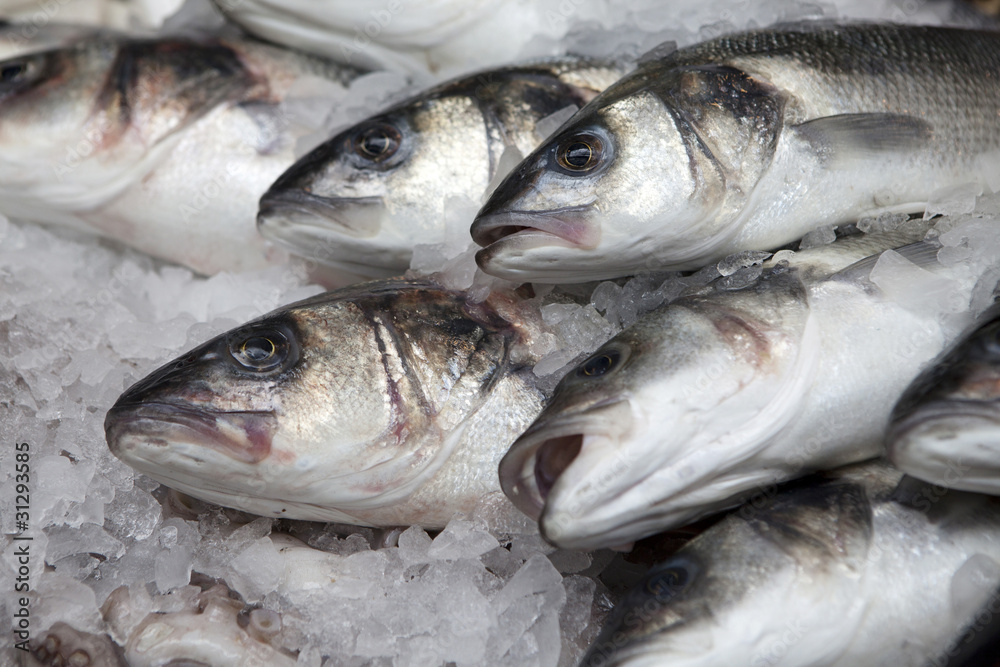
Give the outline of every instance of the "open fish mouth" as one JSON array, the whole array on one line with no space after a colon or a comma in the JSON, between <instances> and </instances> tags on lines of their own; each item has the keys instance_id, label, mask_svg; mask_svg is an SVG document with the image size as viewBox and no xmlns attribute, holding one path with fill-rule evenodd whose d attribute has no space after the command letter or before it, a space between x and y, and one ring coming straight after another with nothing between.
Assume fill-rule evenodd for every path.
<instances>
[{"instance_id":1,"label":"open fish mouth","mask_svg":"<svg viewBox=\"0 0 1000 667\"><path fill-rule=\"evenodd\" d=\"M589 205L566 207L543 212L523 211L512 211L490 214L476 219L470 230L473 240L479 245L493 250L497 243L516 241L520 247L550 245L554 244L587 250L596 248L600 241L600 228L584 215L594 207Z\"/></svg>"},{"instance_id":2,"label":"open fish mouth","mask_svg":"<svg viewBox=\"0 0 1000 667\"><path fill-rule=\"evenodd\" d=\"M518 509L536 521L542 516L550 495L564 473L591 443L601 447L618 446L619 435L627 425L622 418L628 409L628 402L616 401L594 412L578 413L563 421L531 427L517 440L502 460L498 469L502 490Z\"/></svg>"},{"instance_id":3,"label":"open fish mouth","mask_svg":"<svg viewBox=\"0 0 1000 667\"><path fill-rule=\"evenodd\" d=\"M380 230L384 203L381 197L324 197L298 189L265 194L261 199L257 220L258 229L266 236L283 240L293 240L303 233L307 233L311 236L322 236L328 233L344 235L355 238L367 238L375 236Z\"/></svg>"},{"instance_id":4,"label":"open fish mouth","mask_svg":"<svg viewBox=\"0 0 1000 667\"><path fill-rule=\"evenodd\" d=\"M159 448L174 450L181 443L219 452L243 463L256 464L267 458L271 454L272 438L277 426L275 414L268 412L213 412L175 403L157 402L144 402L140 404L116 405L109 410L105 422L106 439L114 455L126 461L145 457L142 451Z\"/></svg>"}]
</instances>

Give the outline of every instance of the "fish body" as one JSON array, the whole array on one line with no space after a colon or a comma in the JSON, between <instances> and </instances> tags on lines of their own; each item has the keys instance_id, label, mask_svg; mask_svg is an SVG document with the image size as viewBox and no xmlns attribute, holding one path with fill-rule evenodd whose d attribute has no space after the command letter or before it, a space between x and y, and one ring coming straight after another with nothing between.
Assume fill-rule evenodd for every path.
<instances>
[{"instance_id":1,"label":"fish body","mask_svg":"<svg viewBox=\"0 0 1000 667\"><path fill-rule=\"evenodd\" d=\"M505 493L526 513L537 518L544 537L562 548L592 548L622 544L653 533L681 525L738 503L740 498L784 480L877 456L893 405L921 368L954 341L968 321L974 289L993 259L986 258L968 265L944 267L934 259L937 248L921 242L900 251L922 263L917 267L895 252L881 258L877 252L923 237L924 225L881 234L849 238L766 265L757 281L734 291L723 280L653 311L609 341L559 382L551 402L505 456L499 472ZM896 284L886 282L883 268L897 263Z\"/></svg>"},{"instance_id":2,"label":"fish body","mask_svg":"<svg viewBox=\"0 0 1000 667\"><path fill-rule=\"evenodd\" d=\"M260 238L255 229L256 199L293 160L295 138L302 131L282 106L295 86L313 80L338 89L356 73L309 57L248 40L175 38L137 39L100 32L65 47L13 57L0 64L0 212L33 221L86 228L206 274L264 267L285 257Z\"/></svg>"},{"instance_id":3,"label":"fish body","mask_svg":"<svg viewBox=\"0 0 1000 667\"><path fill-rule=\"evenodd\" d=\"M901 399L893 415L893 421L887 437L888 457L908 474L946 487L1000 495L1000 307L994 306L984 314L982 323L916 379Z\"/></svg>"},{"instance_id":4,"label":"fish body","mask_svg":"<svg viewBox=\"0 0 1000 667\"><path fill-rule=\"evenodd\" d=\"M108 413L105 424L110 450L131 466L170 487L204 500L267 516L373 525L443 527L453 516L469 516L478 507L508 509L500 491L495 467L509 445L540 410L543 399L519 350L522 323L516 320L517 302L498 295L479 305L459 294L416 283L387 280L324 294L283 308L210 341L166 365L126 391Z\"/></svg>"},{"instance_id":5,"label":"fish body","mask_svg":"<svg viewBox=\"0 0 1000 667\"><path fill-rule=\"evenodd\" d=\"M476 261L485 272L514 281L577 282L651 271L695 269L740 250L770 250L795 240L820 225L838 224L885 212L921 212L934 192L944 188L997 183L1000 152L1000 89L994 82L1000 62L1000 34L947 28L817 23L738 33L662 55L654 52L634 71L596 97L526 159L495 189L472 225L472 236L481 247Z\"/></svg>"},{"instance_id":6,"label":"fish body","mask_svg":"<svg viewBox=\"0 0 1000 667\"><path fill-rule=\"evenodd\" d=\"M478 207L488 186L547 136L538 123L557 112L576 110L624 73L623 68L590 60L566 58L476 73L441 84L341 132L299 160L275 182L262 199L257 223L262 234L297 253L362 274L380 277L398 275L409 267L414 245L467 241L467 219L463 216L457 229L448 224L449 208L462 203L471 211Z\"/></svg>"},{"instance_id":7,"label":"fish body","mask_svg":"<svg viewBox=\"0 0 1000 667\"><path fill-rule=\"evenodd\" d=\"M532 40L563 37L569 27L565 19L566 8L527 0L443 0L429 5L388 2L381 5L361 4L347 0L295 0L278 3L267 0L215 0L216 6L230 19L252 33L274 42L292 45L354 66L401 71L429 77L449 77L475 68L496 67L516 60ZM602 20L615 15L613 8L601 0L578 0L571 9L576 20Z\"/></svg>"},{"instance_id":8,"label":"fish body","mask_svg":"<svg viewBox=\"0 0 1000 667\"><path fill-rule=\"evenodd\" d=\"M619 602L581 664L587 667L629 665L826 667L864 667L882 665L913 667L945 664L967 638L966 629L992 610L1000 582L1000 509L995 498L939 489L908 477L880 462L840 470L745 505L689 543L668 560L657 565Z\"/></svg>"}]
</instances>

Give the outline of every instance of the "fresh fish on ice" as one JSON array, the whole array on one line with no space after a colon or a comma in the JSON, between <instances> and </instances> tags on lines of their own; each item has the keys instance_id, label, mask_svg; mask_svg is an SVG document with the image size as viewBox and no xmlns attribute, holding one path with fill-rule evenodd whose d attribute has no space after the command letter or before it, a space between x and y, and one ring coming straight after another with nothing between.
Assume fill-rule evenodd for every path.
<instances>
[{"instance_id":1,"label":"fresh fish on ice","mask_svg":"<svg viewBox=\"0 0 1000 667\"><path fill-rule=\"evenodd\" d=\"M504 492L527 514L537 518L547 540L563 548L592 548L622 544L729 507L756 489L805 474L878 456L892 406L924 365L948 346L969 322L974 289L997 257L985 250L966 265L941 266L936 259L937 245L923 241L880 256L873 254L923 237L927 224L915 221L893 232L855 236L766 263L757 279L733 286L728 277L650 313L616 336L561 380L550 403L502 460L500 474Z\"/></svg>"},{"instance_id":2,"label":"fresh fish on ice","mask_svg":"<svg viewBox=\"0 0 1000 667\"><path fill-rule=\"evenodd\" d=\"M560 112L568 116L623 74L624 68L590 60L566 58L476 73L442 84L350 127L304 156L278 179L261 200L258 227L263 235L300 254L362 274L383 277L401 274L409 267L414 245L444 243L457 233L446 224L450 200L466 201L473 211L490 185L540 143L549 133L540 122ZM468 239L465 219L460 239Z\"/></svg>"},{"instance_id":3,"label":"fresh fish on ice","mask_svg":"<svg viewBox=\"0 0 1000 667\"><path fill-rule=\"evenodd\" d=\"M1000 306L994 306L984 314L982 325L963 340L915 380L897 405L887 439L887 455L898 466L909 474L946 487L1000 495Z\"/></svg>"},{"instance_id":4,"label":"fresh fish on ice","mask_svg":"<svg viewBox=\"0 0 1000 667\"><path fill-rule=\"evenodd\" d=\"M698 537L671 558L653 567L616 607L581 664L587 667L622 665L837 667L918 667L945 664L965 639L966 629L996 605L1000 576L1000 506L995 498L955 491L945 492L903 475L880 461L840 470L746 505Z\"/></svg>"},{"instance_id":5,"label":"fresh fish on ice","mask_svg":"<svg viewBox=\"0 0 1000 667\"><path fill-rule=\"evenodd\" d=\"M483 303L473 303L462 294L442 290L425 283L382 281L339 290L286 306L208 342L169 363L126 391L109 411L105 423L108 444L115 455L139 471L168 486L198 498L266 516L373 525L443 527L451 517L470 515L479 506L516 515L499 491L496 466L509 445L540 411L543 399L530 368L535 361L521 343L531 329L527 311L511 295L495 294Z\"/></svg>"},{"instance_id":6,"label":"fresh fish on ice","mask_svg":"<svg viewBox=\"0 0 1000 667\"><path fill-rule=\"evenodd\" d=\"M738 251L772 249L798 239L819 225L834 225L885 212L920 212L938 189L968 185L1000 187L1000 90L995 79L1000 63L1000 33L947 28L816 23L738 33L672 52L648 54L638 69L604 91L518 166L495 190L472 224L472 238L483 247L476 259L485 272L514 281L580 282L650 271L695 269Z\"/></svg>"},{"instance_id":7,"label":"fresh fish on ice","mask_svg":"<svg viewBox=\"0 0 1000 667\"><path fill-rule=\"evenodd\" d=\"M101 32L63 48L9 58L0 65L0 213L33 221L85 227L159 257L187 265L202 273L259 268L285 258L256 234L256 200L292 161L296 137L305 133L283 106L297 86L338 91L356 72L311 57L248 40L175 38L135 39Z\"/></svg>"},{"instance_id":8,"label":"fresh fish on ice","mask_svg":"<svg viewBox=\"0 0 1000 667\"><path fill-rule=\"evenodd\" d=\"M269 40L303 49L355 66L373 69L387 69L441 77L452 76L471 69L505 65L518 58L530 42L547 39L555 48L557 39L565 35L570 24L563 18L555 21L551 17L566 17L566 5L559 0L530 1L526 0L444 0L431 3L411 3L393 0L383 3L360 3L349 0L294 0L277 3L270 0L214 0L216 5L226 16L252 33ZM569 10L576 21L605 21L620 12L603 0L575 0Z\"/></svg>"}]
</instances>

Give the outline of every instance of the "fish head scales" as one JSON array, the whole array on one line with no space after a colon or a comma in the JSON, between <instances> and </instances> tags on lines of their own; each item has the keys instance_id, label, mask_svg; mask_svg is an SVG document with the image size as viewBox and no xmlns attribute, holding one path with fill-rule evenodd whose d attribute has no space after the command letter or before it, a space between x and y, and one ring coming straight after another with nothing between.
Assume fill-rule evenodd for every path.
<instances>
[{"instance_id":1,"label":"fish head scales","mask_svg":"<svg viewBox=\"0 0 1000 667\"><path fill-rule=\"evenodd\" d=\"M370 265L378 272L397 274L408 267L414 244L445 243L448 239L445 211L449 197L477 202L489 181L490 159L488 139L482 113L473 99L463 95L444 95L418 99L358 123L320 145L293 165L276 181L262 199L257 226L263 235L329 265ZM361 272L371 275L371 268Z\"/></svg>"},{"instance_id":2,"label":"fish head scales","mask_svg":"<svg viewBox=\"0 0 1000 667\"><path fill-rule=\"evenodd\" d=\"M99 34L66 47L8 59L0 67L6 79L0 86L0 139L5 147L5 163L1 174L6 198L45 203L34 208L64 212L96 207L118 196L127 186L144 177L168 153L178 132L225 103L241 101L256 84L235 51L220 42L177 39L140 40Z\"/></svg>"},{"instance_id":3,"label":"fish head scales","mask_svg":"<svg viewBox=\"0 0 1000 667\"><path fill-rule=\"evenodd\" d=\"M764 493L691 541L671 558L654 566L614 609L581 665L589 666L671 664L707 667L728 664L774 664L797 653L816 660L825 655L838 656L849 639L823 636L821 645L809 637L823 634L836 610L846 611L855 606L872 539L872 503L865 485L845 480L812 480L810 485Z\"/></svg>"},{"instance_id":4,"label":"fish head scales","mask_svg":"<svg viewBox=\"0 0 1000 667\"><path fill-rule=\"evenodd\" d=\"M485 305L467 306L460 294L399 282L372 288L347 289L298 302L216 338L152 374L123 395L109 413L105 424L111 450L132 466L190 495L257 513L295 518L365 522L365 512L401 503L437 472L451 453L468 417L487 399L495 381L506 372L513 329Z\"/></svg>"},{"instance_id":5,"label":"fish head scales","mask_svg":"<svg viewBox=\"0 0 1000 667\"><path fill-rule=\"evenodd\" d=\"M751 488L766 477L766 467L754 459L795 412L812 374L813 345L805 294L793 271L765 277L759 288L708 297L688 297L655 311L608 342L561 381L550 403L501 463L501 483L515 504L532 516L538 516L542 533L553 543L564 548L594 548L627 542L671 526L677 526L732 504L740 486Z\"/></svg>"},{"instance_id":6,"label":"fish head scales","mask_svg":"<svg viewBox=\"0 0 1000 667\"><path fill-rule=\"evenodd\" d=\"M915 379L896 405L887 437L887 450L889 458L907 472L922 479L949 487L972 491L995 493L1000 486L996 443L1000 442L1000 308L993 306L979 320L979 326L933 363Z\"/></svg>"},{"instance_id":7,"label":"fish head scales","mask_svg":"<svg viewBox=\"0 0 1000 667\"><path fill-rule=\"evenodd\" d=\"M627 275L643 269L699 268L734 232L732 217L770 162L780 124L781 100L776 91L738 71L724 68L665 70L647 66L617 82L579 111L560 131L529 155L496 189L480 211L471 229L473 239L484 248L476 257L482 270L507 279L574 282Z\"/></svg>"}]
</instances>

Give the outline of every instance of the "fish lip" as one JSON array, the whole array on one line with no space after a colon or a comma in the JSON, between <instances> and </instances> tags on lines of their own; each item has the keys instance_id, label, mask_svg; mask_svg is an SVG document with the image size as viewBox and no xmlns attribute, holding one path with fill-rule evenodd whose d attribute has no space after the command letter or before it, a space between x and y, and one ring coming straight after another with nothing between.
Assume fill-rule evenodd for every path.
<instances>
[{"instance_id":1,"label":"fish lip","mask_svg":"<svg viewBox=\"0 0 1000 667\"><path fill-rule=\"evenodd\" d=\"M368 238L378 233L380 225L374 216L362 216L346 215L350 210L380 208L384 205L383 198L379 196L353 197L329 197L314 194L301 189L293 189L266 193L260 200L257 221L258 229L266 235L283 239L287 236L294 236L294 227L307 227L314 231L339 234L356 238Z\"/></svg>"},{"instance_id":2,"label":"fish lip","mask_svg":"<svg viewBox=\"0 0 1000 667\"><path fill-rule=\"evenodd\" d=\"M485 249L481 252L495 252L499 244L516 242L523 247L526 241L531 247L543 245L562 245L566 247L590 250L596 248L600 241L600 227L587 220L582 214L593 210L594 204L588 204L563 207L547 211L527 211L517 210L492 213L476 218L470 229L473 240Z\"/></svg>"},{"instance_id":3,"label":"fish lip","mask_svg":"<svg viewBox=\"0 0 1000 667\"><path fill-rule=\"evenodd\" d=\"M271 454L272 437L276 427L276 417L272 411L242 411L226 412L203 409L179 403L146 401L139 403L116 404L108 411L105 421L106 440L112 452L121 459L121 450L131 448L121 442L123 438L129 436L142 438L147 445L169 446L169 440L182 437L188 442L217 451L243 463L256 464L267 458ZM221 431L220 426L242 432L243 440Z\"/></svg>"},{"instance_id":4,"label":"fish lip","mask_svg":"<svg viewBox=\"0 0 1000 667\"><path fill-rule=\"evenodd\" d=\"M499 464L499 477L503 492L519 510L534 520L540 519L546 507L548 496L558 479L554 480L549 489L544 494L538 486L535 473L536 454L546 443L558 439L576 436L581 437L581 445L588 434L597 434L611 438L615 437L608 428L602 428L600 413L629 400L626 398L616 398L589 405L583 411L576 411L557 420L542 424L538 420L515 441Z\"/></svg>"},{"instance_id":5,"label":"fish lip","mask_svg":"<svg viewBox=\"0 0 1000 667\"><path fill-rule=\"evenodd\" d=\"M888 440L894 442L906 437L915 430L928 426L928 422L933 422L958 419L973 419L994 424L1000 429L1000 415L998 411L996 402L990 401L954 399L941 399L928 402L902 416L894 417L888 432Z\"/></svg>"}]
</instances>

